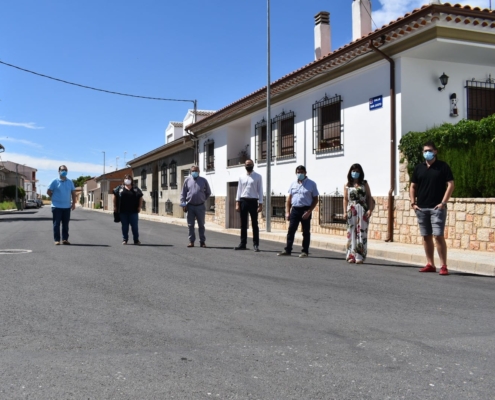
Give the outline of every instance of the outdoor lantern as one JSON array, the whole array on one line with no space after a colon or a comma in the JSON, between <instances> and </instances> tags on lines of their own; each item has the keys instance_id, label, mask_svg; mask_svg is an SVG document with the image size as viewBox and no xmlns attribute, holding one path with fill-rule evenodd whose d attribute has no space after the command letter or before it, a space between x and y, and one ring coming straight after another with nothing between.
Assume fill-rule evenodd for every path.
<instances>
[{"instance_id":1,"label":"outdoor lantern","mask_svg":"<svg viewBox=\"0 0 495 400\"><path fill-rule=\"evenodd\" d=\"M446 85L447 85L449 77L444 73L439 77L442 87L438 87L439 92L440 91L444 90Z\"/></svg>"}]
</instances>

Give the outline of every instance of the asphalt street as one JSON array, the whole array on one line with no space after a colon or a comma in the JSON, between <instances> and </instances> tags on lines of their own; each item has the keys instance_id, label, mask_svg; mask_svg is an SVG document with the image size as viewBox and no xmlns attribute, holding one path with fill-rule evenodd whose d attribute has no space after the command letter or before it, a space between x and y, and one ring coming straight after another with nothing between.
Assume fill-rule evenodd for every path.
<instances>
[{"instance_id":1,"label":"asphalt street","mask_svg":"<svg viewBox=\"0 0 495 400\"><path fill-rule=\"evenodd\" d=\"M115 224L111 215L79 209L73 212L70 227L70 246L54 246L49 206L43 208L0 215L0 399L397 399L493 399L495 391L495 289L495 279L456 273L444 278L436 274L420 274L417 267L370 259L363 266L344 263L342 254L312 249L308 259L275 256L284 247L279 243L262 241L260 253L232 250L240 242L236 236L207 232L207 248L187 248L187 228L143 220L139 221L141 246L121 245L120 224Z\"/></svg>"}]
</instances>

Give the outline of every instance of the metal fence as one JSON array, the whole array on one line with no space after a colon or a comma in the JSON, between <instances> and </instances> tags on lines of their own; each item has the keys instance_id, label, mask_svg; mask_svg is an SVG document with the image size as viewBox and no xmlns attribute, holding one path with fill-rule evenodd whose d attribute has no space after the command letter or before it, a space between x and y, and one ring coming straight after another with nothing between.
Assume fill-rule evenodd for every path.
<instances>
[{"instance_id":1,"label":"metal fence","mask_svg":"<svg viewBox=\"0 0 495 400\"><path fill-rule=\"evenodd\" d=\"M320 225L328 225L346 227L346 213L344 209L343 201L344 199L343 194L337 190L333 193L328 195L323 195L319 197L320 221L319 220Z\"/></svg>"},{"instance_id":2,"label":"metal fence","mask_svg":"<svg viewBox=\"0 0 495 400\"><path fill-rule=\"evenodd\" d=\"M285 220L285 213L286 197L285 195L283 196L271 196L271 214L270 214L272 219L281 220ZM262 214L263 217L266 218L266 207L263 207ZM266 204L266 196L264 196L264 204Z\"/></svg>"}]
</instances>

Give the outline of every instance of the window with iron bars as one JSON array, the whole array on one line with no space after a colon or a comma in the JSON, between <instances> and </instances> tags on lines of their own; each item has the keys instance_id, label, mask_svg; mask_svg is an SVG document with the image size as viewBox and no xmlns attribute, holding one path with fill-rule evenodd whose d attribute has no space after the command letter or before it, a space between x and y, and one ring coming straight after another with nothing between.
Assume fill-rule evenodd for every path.
<instances>
[{"instance_id":1,"label":"window with iron bars","mask_svg":"<svg viewBox=\"0 0 495 400\"><path fill-rule=\"evenodd\" d=\"M325 94L325 97L313 105L313 153L329 152L343 150L343 140L341 118L341 104L342 100L340 94L330 99Z\"/></svg>"},{"instance_id":2,"label":"window with iron bars","mask_svg":"<svg viewBox=\"0 0 495 400\"><path fill-rule=\"evenodd\" d=\"M214 141L210 139L204 143L204 162L205 166L204 168L206 172L214 171L215 170L214 165Z\"/></svg>"},{"instance_id":3,"label":"window with iron bars","mask_svg":"<svg viewBox=\"0 0 495 400\"><path fill-rule=\"evenodd\" d=\"M142 191L146 191L147 189L146 180L147 178L147 174L146 169L143 169L141 172L141 189Z\"/></svg>"},{"instance_id":4,"label":"window with iron bars","mask_svg":"<svg viewBox=\"0 0 495 400\"><path fill-rule=\"evenodd\" d=\"M163 163L161 166L161 186L163 189L167 189L168 185L167 177L168 167L166 163Z\"/></svg>"},{"instance_id":5,"label":"window with iron bars","mask_svg":"<svg viewBox=\"0 0 495 400\"><path fill-rule=\"evenodd\" d=\"M210 196L207 200L205 204L206 210L207 213L211 213L214 214L215 212L215 196Z\"/></svg>"},{"instance_id":6,"label":"window with iron bars","mask_svg":"<svg viewBox=\"0 0 495 400\"><path fill-rule=\"evenodd\" d=\"M273 196L272 194L271 199L271 212L270 214L272 219L281 220L285 220L285 213L286 199L287 199L285 195ZM266 207L263 207L262 212L262 216L266 219ZM264 196L263 199L264 204L266 204L266 196Z\"/></svg>"},{"instance_id":7,"label":"window with iron bars","mask_svg":"<svg viewBox=\"0 0 495 400\"><path fill-rule=\"evenodd\" d=\"M255 126L256 155L256 162L266 162L267 156L267 126L265 118L258 122ZM273 148L273 139L272 142L272 150L271 155L273 160L274 155Z\"/></svg>"},{"instance_id":8,"label":"window with iron bars","mask_svg":"<svg viewBox=\"0 0 495 400\"><path fill-rule=\"evenodd\" d=\"M320 225L336 225L345 228L347 220L346 211L344 208L343 200L344 200L343 194L336 190L335 192L329 195L319 196L319 221Z\"/></svg>"},{"instance_id":9,"label":"window with iron bars","mask_svg":"<svg viewBox=\"0 0 495 400\"><path fill-rule=\"evenodd\" d=\"M177 166L175 161L172 161L169 166L169 179L171 188L176 189L177 187Z\"/></svg>"},{"instance_id":10,"label":"window with iron bars","mask_svg":"<svg viewBox=\"0 0 495 400\"><path fill-rule=\"evenodd\" d=\"M272 119L272 137L276 143L276 158L290 158L295 157L295 139L294 130L295 115L292 110L287 113L283 112Z\"/></svg>"},{"instance_id":11,"label":"window with iron bars","mask_svg":"<svg viewBox=\"0 0 495 400\"><path fill-rule=\"evenodd\" d=\"M495 113L495 83L490 82L467 81L466 85L467 95L467 119L472 120L480 120Z\"/></svg>"}]
</instances>

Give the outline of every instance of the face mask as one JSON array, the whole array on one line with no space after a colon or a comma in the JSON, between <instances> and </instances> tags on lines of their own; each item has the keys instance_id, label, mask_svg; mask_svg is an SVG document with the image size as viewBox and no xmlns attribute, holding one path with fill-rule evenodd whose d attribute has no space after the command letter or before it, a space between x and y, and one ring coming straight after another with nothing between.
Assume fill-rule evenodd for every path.
<instances>
[{"instance_id":1,"label":"face mask","mask_svg":"<svg viewBox=\"0 0 495 400\"><path fill-rule=\"evenodd\" d=\"M62 177L66 177L67 175L67 171L60 171L60 176Z\"/></svg>"},{"instance_id":2,"label":"face mask","mask_svg":"<svg viewBox=\"0 0 495 400\"><path fill-rule=\"evenodd\" d=\"M435 155L433 152L429 151L425 151L423 154L424 158L428 161L430 161L434 159Z\"/></svg>"},{"instance_id":3,"label":"face mask","mask_svg":"<svg viewBox=\"0 0 495 400\"><path fill-rule=\"evenodd\" d=\"M299 181L303 181L305 178L305 174L299 173L298 175L297 173L297 178Z\"/></svg>"},{"instance_id":4,"label":"face mask","mask_svg":"<svg viewBox=\"0 0 495 400\"><path fill-rule=\"evenodd\" d=\"M360 173L358 172L352 171L351 173L351 177L354 179L358 179L360 177Z\"/></svg>"},{"instance_id":5,"label":"face mask","mask_svg":"<svg viewBox=\"0 0 495 400\"><path fill-rule=\"evenodd\" d=\"M249 172L253 171L254 166L249 165L244 168Z\"/></svg>"},{"instance_id":6,"label":"face mask","mask_svg":"<svg viewBox=\"0 0 495 400\"><path fill-rule=\"evenodd\" d=\"M127 179L125 180L124 181L125 186L126 185L130 185L132 182L131 180Z\"/></svg>"},{"instance_id":7,"label":"face mask","mask_svg":"<svg viewBox=\"0 0 495 400\"><path fill-rule=\"evenodd\" d=\"M194 171L196 172L191 172L191 176L194 178L197 178L199 176L199 172L198 172Z\"/></svg>"}]
</instances>

